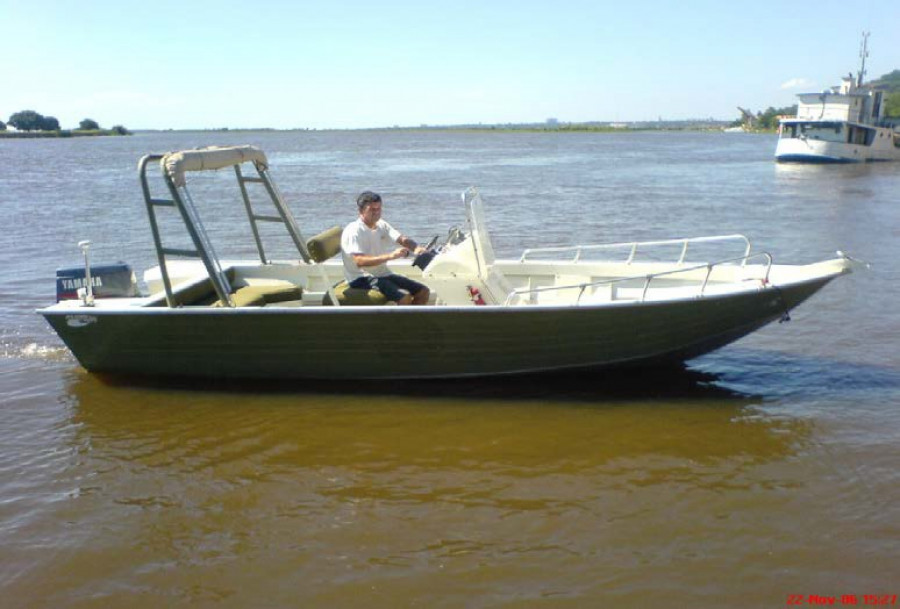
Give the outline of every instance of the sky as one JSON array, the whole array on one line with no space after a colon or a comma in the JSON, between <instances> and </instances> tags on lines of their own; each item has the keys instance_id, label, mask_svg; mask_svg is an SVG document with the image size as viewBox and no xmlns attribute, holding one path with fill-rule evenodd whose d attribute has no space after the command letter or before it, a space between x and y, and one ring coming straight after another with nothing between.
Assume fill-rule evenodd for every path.
<instances>
[{"instance_id":1,"label":"sky","mask_svg":"<svg viewBox=\"0 0 900 609\"><path fill-rule=\"evenodd\" d=\"M88 117L107 127L120 124L130 129L304 128L337 129L402 126L542 122L552 117L562 122L674 120L705 118L728 120L739 117L738 105L756 111L791 105L797 92L821 91L858 69L861 32L870 31L867 76L872 79L900 67L900 0L683 1L529 0L307 1L107 0L0 0L0 121L23 109L58 118L63 128L73 128Z\"/></svg>"}]
</instances>

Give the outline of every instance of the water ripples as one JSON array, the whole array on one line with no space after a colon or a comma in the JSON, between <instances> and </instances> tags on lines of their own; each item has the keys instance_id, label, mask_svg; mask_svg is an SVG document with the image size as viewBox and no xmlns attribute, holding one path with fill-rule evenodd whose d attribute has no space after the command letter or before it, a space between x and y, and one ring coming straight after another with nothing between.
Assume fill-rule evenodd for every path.
<instances>
[{"instance_id":1,"label":"water ripples","mask_svg":"<svg viewBox=\"0 0 900 609\"><path fill-rule=\"evenodd\" d=\"M53 176L15 170L3 173L0 195L13 220L0 240L0 261L13 278L0 293L0 379L3 421L0 431L0 536L4 551L0 589L24 605L187 606L361 606L484 606L540 604L666 606L673 604L775 606L792 590L823 592L844 581L848 591L875 591L894 581L900 427L895 268L897 172L892 166L804 170L771 164L772 138L685 134L602 134L306 133L150 133L95 141L0 142L1 148L18 147L8 166L48 167ZM139 270L155 261L133 171L135 158L148 151L234 143L234 137L253 139L271 153L274 175L304 227L321 229L352 217L355 193L369 187L385 192L391 222L413 235L432 235L460 222L459 190L480 185L500 254L516 255L523 247L742 232L783 260L794 254L808 261L839 247L875 264L872 271L838 281L799 310L791 326L775 326L680 369L481 381L418 383L245 383L111 379L84 373L33 310L51 301L53 268L79 263L76 241L91 237L100 259L125 259ZM233 240L245 237L239 206L234 214L215 214L208 227ZM108 169L96 185L80 180L99 165ZM215 195L223 175L195 185Z\"/></svg>"}]
</instances>

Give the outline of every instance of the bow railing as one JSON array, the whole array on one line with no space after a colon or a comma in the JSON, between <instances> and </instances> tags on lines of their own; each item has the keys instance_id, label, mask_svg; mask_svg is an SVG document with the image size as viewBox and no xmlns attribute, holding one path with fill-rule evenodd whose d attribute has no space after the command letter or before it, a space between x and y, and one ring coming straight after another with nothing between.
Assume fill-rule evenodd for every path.
<instances>
[{"instance_id":1,"label":"bow railing","mask_svg":"<svg viewBox=\"0 0 900 609\"><path fill-rule=\"evenodd\" d=\"M745 267L748 260L762 257L765 261L765 272L763 277L758 278L763 287L769 285L769 276L772 264L772 256L766 252L759 252L754 254L722 260L711 263L694 265L676 269L647 274L613 278L562 286L546 286L535 288L518 288L510 291L503 305L510 306L514 299L527 295L535 295L539 293L566 290L578 289L579 293L573 304L578 305L587 289L605 285L613 286L620 283L628 282L643 281L639 302L644 302L652 282L659 278L701 270L707 270L702 281L697 280L699 287L696 297L703 297L705 293L714 269L719 266L732 265L740 261L740 267Z\"/></svg>"},{"instance_id":2,"label":"bow railing","mask_svg":"<svg viewBox=\"0 0 900 609\"><path fill-rule=\"evenodd\" d=\"M574 252L571 262L578 262L584 253L588 252L593 253L608 250L620 250L627 249L629 253L625 261L626 264L632 264L639 251L654 247L681 245L681 251L677 263L684 264L690 245L729 241L741 241L744 245L744 257L750 257L751 245L749 240L746 236L739 234L662 240L636 242L627 242L593 245L580 245L561 247L533 248L524 250L519 262L526 262L528 257L537 254L559 254L567 252Z\"/></svg>"}]
</instances>

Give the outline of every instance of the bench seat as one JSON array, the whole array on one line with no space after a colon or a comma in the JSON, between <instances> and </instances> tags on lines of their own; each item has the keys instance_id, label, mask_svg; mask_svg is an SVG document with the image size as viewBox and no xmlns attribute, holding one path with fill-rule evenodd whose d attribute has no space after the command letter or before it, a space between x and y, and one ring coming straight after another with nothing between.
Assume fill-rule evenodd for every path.
<instances>
[{"instance_id":1,"label":"bench seat","mask_svg":"<svg viewBox=\"0 0 900 609\"><path fill-rule=\"evenodd\" d=\"M340 306L376 306L385 305L388 301L384 294L376 290L367 290L359 288L350 288L346 281L342 281L333 288ZM325 306L331 306L333 303L328 293L326 293L321 304Z\"/></svg>"},{"instance_id":2,"label":"bench seat","mask_svg":"<svg viewBox=\"0 0 900 609\"><path fill-rule=\"evenodd\" d=\"M302 299L302 288L291 285L252 285L237 289L232 295L232 299L236 307L259 307L271 304ZM220 300L216 300L211 306L216 307L228 306Z\"/></svg>"}]
</instances>

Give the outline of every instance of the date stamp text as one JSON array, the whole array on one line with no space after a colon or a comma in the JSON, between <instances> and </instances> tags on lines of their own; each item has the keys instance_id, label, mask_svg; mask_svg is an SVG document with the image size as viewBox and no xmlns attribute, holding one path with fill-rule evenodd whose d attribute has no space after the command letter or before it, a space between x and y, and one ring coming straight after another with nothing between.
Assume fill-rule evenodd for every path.
<instances>
[{"instance_id":1,"label":"date stamp text","mask_svg":"<svg viewBox=\"0 0 900 609\"><path fill-rule=\"evenodd\" d=\"M839 596L811 594L787 594L787 605L792 606L895 606L898 602L898 595L850 594L844 594Z\"/></svg>"}]
</instances>

